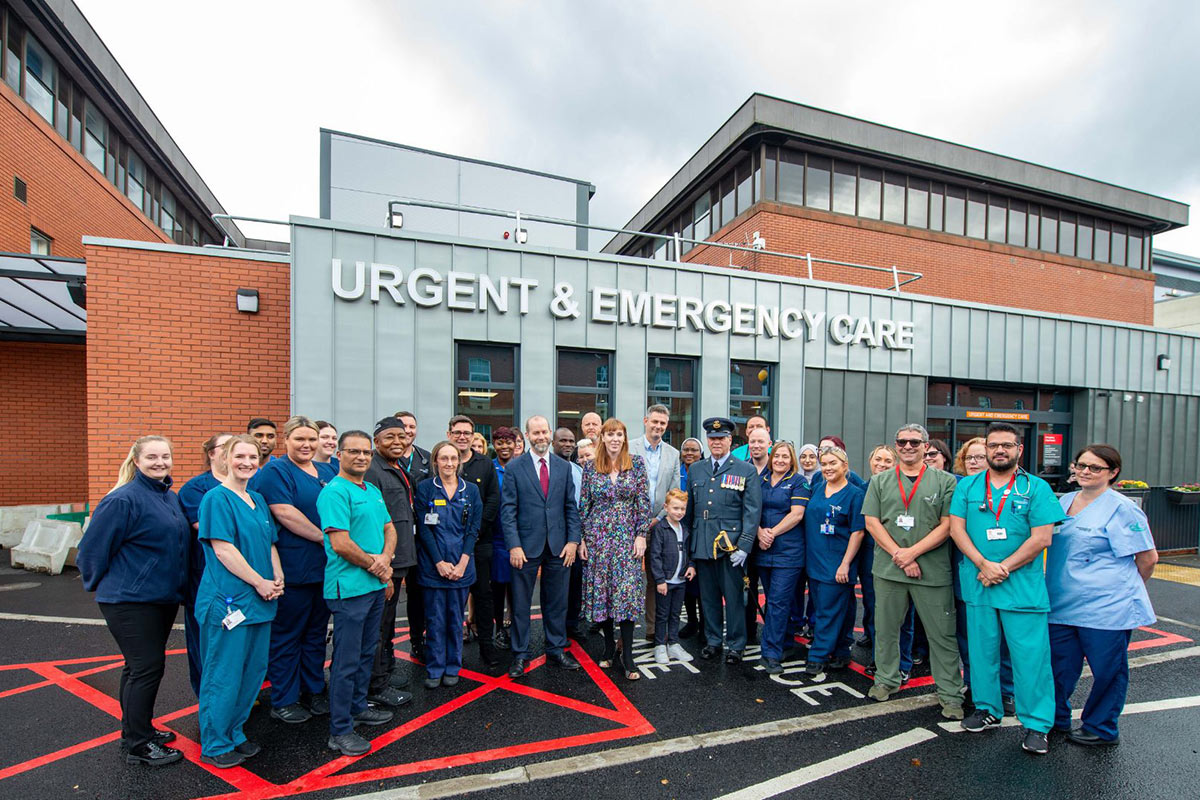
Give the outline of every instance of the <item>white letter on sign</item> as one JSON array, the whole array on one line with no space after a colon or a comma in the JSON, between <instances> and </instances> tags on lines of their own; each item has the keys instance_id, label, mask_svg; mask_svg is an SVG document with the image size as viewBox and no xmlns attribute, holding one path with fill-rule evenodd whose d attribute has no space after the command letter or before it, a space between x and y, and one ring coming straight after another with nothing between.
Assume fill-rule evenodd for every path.
<instances>
[{"instance_id":1,"label":"white letter on sign","mask_svg":"<svg viewBox=\"0 0 1200 800\"><path fill-rule=\"evenodd\" d=\"M392 265L371 263L370 293L372 302L378 303L381 289L386 290L396 304L404 306L405 302L399 290L399 286L402 280L400 270Z\"/></svg>"},{"instance_id":2,"label":"white letter on sign","mask_svg":"<svg viewBox=\"0 0 1200 800\"><path fill-rule=\"evenodd\" d=\"M852 318L848 315L840 314L835 316L830 320L829 327L829 334L831 339L838 344L849 344L853 337L852 326Z\"/></svg>"},{"instance_id":3,"label":"white letter on sign","mask_svg":"<svg viewBox=\"0 0 1200 800\"><path fill-rule=\"evenodd\" d=\"M331 278L333 291L337 297L347 300L354 300L363 296L365 285L365 263L361 261L355 261L355 276L353 288L349 290L345 289L342 282L343 272L341 259L334 258L332 262Z\"/></svg>"},{"instance_id":4,"label":"white letter on sign","mask_svg":"<svg viewBox=\"0 0 1200 800\"><path fill-rule=\"evenodd\" d=\"M424 307L431 307L439 305L442 301L443 295L441 274L434 269L421 267L411 271L407 281L407 287L408 293L413 302ZM423 291L418 282L424 279L429 281L431 285Z\"/></svg>"}]
</instances>

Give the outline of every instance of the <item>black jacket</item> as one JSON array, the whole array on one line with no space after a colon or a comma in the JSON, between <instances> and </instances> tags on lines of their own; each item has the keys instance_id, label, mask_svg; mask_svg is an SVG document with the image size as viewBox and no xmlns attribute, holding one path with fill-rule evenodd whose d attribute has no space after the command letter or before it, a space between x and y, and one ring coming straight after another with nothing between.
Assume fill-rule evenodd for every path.
<instances>
[{"instance_id":1,"label":"black jacket","mask_svg":"<svg viewBox=\"0 0 1200 800\"><path fill-rule=\"evenodd\" d=\"M655 523L648 538L648 554L651 580L656 584L665 582L674 575L680 558L677 537L668 520L664 518ZM685 560L679 571L681 576L693 565L691 555L690 534L687 528L680 523L684 535L682 556Z\"/></svg>"},{"instance_id":2,"label":"black jacket","mask_svg":"<svg viewBox=\"0 0 1200 800\"><path fill-rule=\"evenodd\" d=\"M481 530L491 531L499 514L501 503L501 490L493 461L485 456L473 453L471 459L460 467L460 473L464 479L468 480L478 488L483 505L482 524ZM476 546L480 548L486 545L490 553L491 541L484 536L480 536Z\"/></svg>"},{"instance_id":3,"label":"black jacket","mask_svg":"<svg viewBox=\"0 0 1200 800\"><path fill-rule=\"evenodd\" d=\"M391 565L394 569L414 566L416 562L415 530L413 508L414 487L404 470L391 464L376 452L365 475L365 480L376 486L380 491L397 535L397 542Z\"/></svg>"},{"instance_id":4,"label":"black jacket","mask_svg":"<svg viewBox=\"0 0 1200 800\"><path fill-rule=\"evenodd\" d=\"M431 464L429 451L414 445L409 458L400 460L400 464L409 477L414 492L421 482L435 475Z\"/></svg>"}]
</instances>

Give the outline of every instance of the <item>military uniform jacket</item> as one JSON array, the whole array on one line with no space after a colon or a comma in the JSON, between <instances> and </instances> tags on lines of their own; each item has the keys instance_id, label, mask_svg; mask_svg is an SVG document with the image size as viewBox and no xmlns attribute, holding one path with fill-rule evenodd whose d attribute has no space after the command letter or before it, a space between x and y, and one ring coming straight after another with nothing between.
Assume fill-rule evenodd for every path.
<instances>
[{"instance_id":1,"label":"military uniform jacket","mask_svg":"<svg viewBox=\"0 0 1200 800\"><path fill-rule=\"evenodd\" d=\"M688 507L683 523L690 532L693 559L712 560L714 543L720 532L725 531L730 541L748 554L752 551L761 516L761 494L762 480L754 466L730 456L714 475L712 458L701 459L689 468L687 476Z\"/></svg>"}]
</instances>

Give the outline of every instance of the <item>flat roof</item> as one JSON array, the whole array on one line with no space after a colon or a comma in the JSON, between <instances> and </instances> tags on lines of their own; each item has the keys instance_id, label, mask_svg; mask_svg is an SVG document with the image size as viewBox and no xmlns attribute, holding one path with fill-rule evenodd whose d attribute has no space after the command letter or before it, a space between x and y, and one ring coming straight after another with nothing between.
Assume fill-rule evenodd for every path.
<instances>
[{"instance_id":1,"label":"flat roof","mask_svg":"<svg viewBox=\"0 0 1200 800\"><path fill-rule=\"evenodd\" d=\"M884 156L972 179L1051 195L1156 221L1160 232L1188 225L1189 205L1051 168L758 93L754 94L726 121L624 227L633 230L647 230L658 216L691 188L750 133L781 132L810 142ZM629 234L616 234L604 248L604 252L617 252L634 238Z\"/></svg>"},{"instance_id":2,"label":"flat roof","mask_svg":"<svg viewBox=\"0 0 1200 800\"><path fill-rule=\"evenodd\" d=\"M70 343L83 343L86 329L85 291L86 268L83 260L15 253L0 253L0 340Z\"/></svg>"}]
</instances>

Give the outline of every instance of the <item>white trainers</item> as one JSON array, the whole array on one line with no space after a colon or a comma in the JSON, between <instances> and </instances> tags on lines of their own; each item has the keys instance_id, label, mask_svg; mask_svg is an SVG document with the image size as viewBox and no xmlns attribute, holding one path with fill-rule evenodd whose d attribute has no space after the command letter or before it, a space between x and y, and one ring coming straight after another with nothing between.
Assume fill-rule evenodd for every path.
<instances>
[{"instance_id":1,"label":"white trainers","mask_svg":"<svg viewBox=\"0 0 1200 800\"><path fill-rule=\"evenodd\" d=\"M689 653L678 643L674 643L667 646L667 652L671 659L683 662L689 662L694 660L694 656Z\"/></svg>"},{"instance_id":2,"label":"white trainers","mask_svg":"<svg viewBox=\"0 0 1200 800\"><path fill-rule=\"evenodd\" d=\"M654 648L654 659L657 664L664 665L669 663L668 652L667 646L663 645L659 645Z\"/></svg>"}]
</instances>

